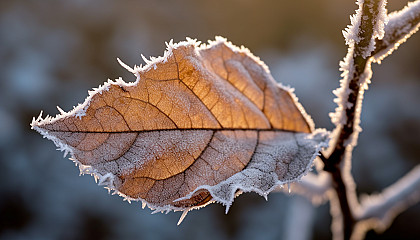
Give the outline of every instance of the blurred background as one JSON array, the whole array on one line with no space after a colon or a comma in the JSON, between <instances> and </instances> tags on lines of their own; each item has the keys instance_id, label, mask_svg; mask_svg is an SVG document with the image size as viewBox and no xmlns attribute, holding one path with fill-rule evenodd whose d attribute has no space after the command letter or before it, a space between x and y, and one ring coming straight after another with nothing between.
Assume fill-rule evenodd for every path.
<instances>
[{"instance_id":1,"label":"blurred background","mask_svg":"<svg viewBox=\"0 0 420 240\"><path fill-rule=\"evenodd\" d=\"M58 113L57 104L66 111L84 100L88 90L101 84L109 78L114 79L122 76L125 81L135 81L134 76L118 65L117 56L130 66L143 63L140 56L161 56L166 47L164 43L172 39L177 42L189 37L205 42L217 35L225 36L236 45L244 45L267 64L276 80L292 87L303 105L319 127L333 129L327 114L335 109L331 91L339 86L338 64L347 51L341 32L350 22L349 17L357 7L352 1L321 0L280 1L276 0L227 0L223 1L205 0L187 0L173 1L157 0L125 1L95 0L90 1L76 0L69 1L1 0L0 5L0 239L327 239L331 237L329 207L328 203L315 208L304 198L281 193L270 194L268 202L254 193L244 194L237 198L226 216L222 206L214 203L198 211L191 211L180 226L175 226L181 213L157 214L151 215L149 209L141 210L141 204L123 202L120 197L110 195L89 176L79 176L78 168L58 152L52 142L44 139L29 127L32 118L40 113L54 115ZM373 65L374 75L363 106L362 121L363 132L354 153L353 174L358 187L358 193L374 193L390 185L420 162L420 33L417 33L380 65ZM391 227L381 236L370 230L366 239L420 239L420 203L398 216ZM405 1L389 0L389 11L403 8Z\"/></svg>"}]
</instances>

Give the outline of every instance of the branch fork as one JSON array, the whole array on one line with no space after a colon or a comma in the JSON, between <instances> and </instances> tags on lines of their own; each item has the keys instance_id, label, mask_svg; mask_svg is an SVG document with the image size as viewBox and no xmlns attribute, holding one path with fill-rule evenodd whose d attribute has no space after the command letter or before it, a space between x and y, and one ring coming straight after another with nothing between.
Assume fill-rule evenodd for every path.
<instances>
[{"instance_id":1,"label":"branch fork","mask_svg":"<svg viewBox=\"0 0 420 240\"><path fill-rule=\"evenodd\" d=\"M372 75L371 62L379 63L394 51L414 33L420 28L420 0L409 3L403 10L387 14L386 8L387 0L357 0L358 8L355 15L351 16L351 24L343 32L348 48L347 55L340 64L341 76L340 87L333 93L338 97L334 100L338 105L334 113L330 114L331 120L336 125L329 149L320 156L323 164L323 172L321 169L318 176L310 175L299 184L301 189L308 189L307 185L316 187L314 192L307 191L313 200L314 196L321 199L327 195L331 203L331 213L333 217L332 228L334 239L362 239L369 228L378 231L384 231L391 223L394 217L408 207L420 201L420 166L416 167L404 177L386 189L380 194L362 197L360 203L357 198L353 179L350 172L351 168L351 157L353 149L357 144L357 139L360 132L360 117L364 92L368 87ZM306 182L314 180L318 181L324 178L322 188L315 184L310 185ZM325 181L324 171L330 174L330 181Z\"/></svg>"}]
</instances>

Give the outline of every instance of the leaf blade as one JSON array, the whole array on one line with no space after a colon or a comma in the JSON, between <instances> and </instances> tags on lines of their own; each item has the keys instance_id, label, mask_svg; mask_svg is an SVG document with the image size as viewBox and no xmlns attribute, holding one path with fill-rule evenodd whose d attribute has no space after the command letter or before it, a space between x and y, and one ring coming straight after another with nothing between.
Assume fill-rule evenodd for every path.
<instances>
[{"instance_id":1,"label":"leaf blade","mask_svg":"<svg viewBox=\"0 0 420 240\"><path fill-rule=\"evenodd\" d=\"M38 118L31 123L32 127L51 140L62 149L70 152L81 171L98 177L101 183L128 199L145 201L149 207L159 210L183 210L203 206L214 199L229 207L237 191L255 191L265 195L279 185L299 179L307 171L320 148L326 145L328 134L324 131L314 131L312 122L290 90L276 83L263 63L244 48L240 49L218 37L215 42L202 46L191 40L168 46L168 50L163 57L151 61L144 67L134 69L137 80L133 83L125 83L120 79L115 82L109 81L90 94L83 104L68 113L63 113L54 118ZM287 153L271 153L264 150L270 143L278 144L271 150L282 149ZM218 194L230 180L230 190L222 198ZM263 180L265 185L251 185L257 179ZM306 143L299 147L299 141ZM246 177L248 173L256 177Z\"/></svg>"}]
</instances>

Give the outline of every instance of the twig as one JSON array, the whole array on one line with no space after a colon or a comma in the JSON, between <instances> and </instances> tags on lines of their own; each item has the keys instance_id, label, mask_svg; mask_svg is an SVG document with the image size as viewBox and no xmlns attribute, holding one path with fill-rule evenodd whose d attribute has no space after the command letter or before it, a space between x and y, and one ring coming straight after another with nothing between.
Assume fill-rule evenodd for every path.
<instances>
[{"instance_id":1,"label":"twig","mask_svg":"<svg viewBox=\"0 0 420 240\"><path fill-rule=\"evenodd\" d=\"M402 178L392 185L384 190L381 194L377 194L369 196L362 197L361 202L361 212L359 216L357 216L357 220L361 221L363 220L374 219L377 221L376 225L379 230L383 230L389 226L395 216L413 204L417 203L420 199L420 164Z\"/></svg>"},{"instance_id":2,"label":"twig","mask_svg":"<svg viewBox=\"0 0 420 240\"><path fill-rule=\"evenodd\" d=\"M349 44L348 54L342 66L343 74L349 75L343 77L341 88L335 92L339 98L338 102L343 104L336 109L336 113L332 115L333 121L341 130L337 133L338 137L333 148L334 150L326 162L325 167L327 171L331 168L335 169L343 160L346 147L355 145L355 141L360 130L358 125L360 121L361 102L363 95L365 89L370 80L371 75L370 64L370 57L373 52L372 40L374 41L376 33L381 30L375 30L378 21L378 16L382 7L385 7L385 1L373 0L367 0L360 6L359 13L355 16L359 18L360 24L354 25L358 30L350 29L347 31L357 31L357 36L350 40L347 40Z\"/></svg>"},{"instance_id":3,"label":"twig","mask_svg":"<svg viewBox=\"0 0 420 240\"><path fill-rule=\"evenodd\" d=\"M420 25L420 1L418 0L414 2L409 2L405 8L400 11L396 11L389 14L389 19L388 23L385 27L385 34L383 38L376 40L376 46L375 50L373 54L375 59L375 61L379 62L389 55L395 50L413 34L419 29Z\"/></svg>"}]
</instances>

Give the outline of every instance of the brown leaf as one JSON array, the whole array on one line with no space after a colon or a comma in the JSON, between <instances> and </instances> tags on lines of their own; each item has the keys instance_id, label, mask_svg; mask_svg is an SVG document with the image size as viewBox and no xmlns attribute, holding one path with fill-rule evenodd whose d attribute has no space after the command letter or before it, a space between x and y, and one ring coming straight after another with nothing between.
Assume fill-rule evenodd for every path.
<instances>
[{"instance_id":1,"label":"brown leaf","mask_svg":"<svg viewBox=\"0 0 420 240\"><path fill-rule=\"evenodd\" d=\"M135 83L126 83L119 79L114 82L109 81L92 92L85 102L68 113L63 112L54 118L49 117L34 119L32 127L55 143L60 149L71 153L73 161L79 164L82 173L92 174L103 184L130 200L140 200L155 210L187 210L203 206L212 201L217 201L229 207L237 193L244 191L255 191L265 196L279 185L297 180L307 172L320 148L326 146L327 132L318 130L314 132L312 120L308 117L290 90L276 83L271 76L267 67L245 48L237 48L221 37L207 45L200 45L192 39L176 44L170 43L164 56L147 62L146 67L127 68L137 76Z\"/></svg>"}]
</instances>

